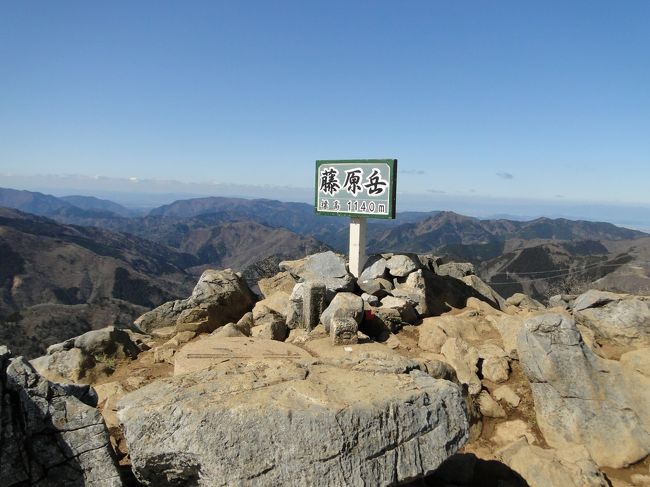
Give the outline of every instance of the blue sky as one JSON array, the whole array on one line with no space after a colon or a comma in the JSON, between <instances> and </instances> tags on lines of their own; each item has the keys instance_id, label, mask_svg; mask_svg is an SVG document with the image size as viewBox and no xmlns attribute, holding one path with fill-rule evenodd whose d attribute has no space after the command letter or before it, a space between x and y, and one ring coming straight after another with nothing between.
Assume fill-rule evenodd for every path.
<instances>
[{"instance_id":1,"label":"blue sky","mask_svg":"<svg viewBox=\"0 0 650 487\"><path fill-rule=\"evenodd\" d=\"M446 199L492 198L650 205L650 2L550 1L400 1L384 2L228 1L113 1L109 2L4 0L0 10L0 186L34 178L42 187L51 175L103 176L115 180L130 178L198 183L309 188L312 184L315 159L394 157L400 159L399 193L435 197L441 207ZM291 192L282 189L277 196L291 200Z\"/></svg>"}]
</instances>

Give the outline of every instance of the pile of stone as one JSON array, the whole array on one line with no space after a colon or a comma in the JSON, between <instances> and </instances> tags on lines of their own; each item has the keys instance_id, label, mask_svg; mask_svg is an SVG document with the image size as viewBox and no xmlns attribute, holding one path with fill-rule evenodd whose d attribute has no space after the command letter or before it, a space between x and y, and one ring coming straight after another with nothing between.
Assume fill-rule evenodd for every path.
<instances>
[{"instance_id":1,"label":"pile of stone","mask_svg":"<svg viewBox=\"0 0 650 487\"><path fill-rule=\"evenodd\" d=\"M477 298L498 309L506 306L503 299L475 275L472 264L462 263L442 264L440 258L410 254L382 254L371 257L357 280L348 272L344 257L325 251L300 260L280 262L281 273L271 278L261 280L258 284L265 298L255 304L252 314L252 335L284 340L295 330L311 331L321 323L330 335L334 344L345 345L357 343L359 331L376 340L383 341L406 325L416 325L424 318L447 311L452 307L463 308L469 298Z\"/></svg>"}]
</instances>

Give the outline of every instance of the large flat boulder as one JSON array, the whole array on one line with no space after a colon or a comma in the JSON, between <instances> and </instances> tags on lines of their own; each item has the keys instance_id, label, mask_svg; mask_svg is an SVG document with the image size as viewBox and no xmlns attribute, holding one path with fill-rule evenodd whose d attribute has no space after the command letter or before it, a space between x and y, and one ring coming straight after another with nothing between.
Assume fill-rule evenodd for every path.
<instances>
[{"instance_id":1,"label":"large flat boulder","mask_svg":"<svg viewBox=\"0 0 650 487\"><path fill-rule=\"evenodd\" d=\"M646 457L650 452L650 362L646 357L650 351L646 349L623 355L620 362L602 359L594 354L584 342L572 318L559 314L549 313L531 318L524 325L518 337L518 353L522 367L531 384L538 425L548 444L555 448L563 448L571 444L584 445L599 466L622 468Z\"/></svg>"},{"instance_id":2,"label":"large flat boulder","mask_svg":"<svg viewBox=\"0 0 650 487\"><path fill-rule=\"evenodd\" d=\"M322 361L284 361L253 360L246 362L225 362L201 371L155 382L124 397L120 403L118 415L123 426L135 476L145 485L165 486L174 485L249 486L303 485L334 486L396 485L432 472L464 443L468 436L468 423L460 389L451 382L436 379L418 370L402 373L386 372L384 367L373 367L369 360L336 366Z\"/></svg>"}]
</instances>

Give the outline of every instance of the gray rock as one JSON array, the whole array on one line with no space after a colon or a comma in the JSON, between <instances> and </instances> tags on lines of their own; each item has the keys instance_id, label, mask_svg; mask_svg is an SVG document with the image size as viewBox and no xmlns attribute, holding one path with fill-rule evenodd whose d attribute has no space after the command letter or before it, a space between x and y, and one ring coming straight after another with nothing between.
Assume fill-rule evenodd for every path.
<instances>
[{"instance_id":1,"label":"gray rock","mask_svg":"<svg viewBox=\"0 0 650 487\"><path fill-rule=\"evenodd\" d=\"M360 281L367 281L386 277L386 260L380 255L376 255L369 258L365 265L363 270L358 279Z\"/></svg>"},{"instance_id":2,"label":"gray rock","mask_svg":"<svg viewBox=\"0 0 650 487\"><path fill-rule=\"evenodd\" d=\"M389 280L382 278L373 279L364 281L360 280L357 282L360 289L368 294L381 298L389 294L389 292L394 288L393 284Z\"/></svg>"},{"instance_id":3,"label":"gray rock","mask_svg":"<svg viewBox=\"0 0 650 487\"><path fill-rule=\"evenodd\" d=\"M50 346L46 355L32 360L31 364L41 375L50 380L61 382L69 382L91 381L105 375L110 375L118 361L126 359L135 359L142 349L132 341L131 334L124 330L110 326L99 330L94 330L61 343Z\"/></svg>"},{"instance_id":4,"label":"gray rock","mask_svg":"<svg viewBox=\"0 0 650 487\"><path fill-rule=\"evenodd\" d=\"M313 330L319 323L322 315L325 309L326 295L326 288L324 284L320 282L315 282L306 282L304 287L303 302L303 314L304 324L303 328L309 331Z\"/></svg>"},{"instance_id":5,"label":"gray rock","mask_svg":"<svg viewBox=\"0 0 650 487\"><path fill-rule=\"evenodd\" d=\"M457 279L462 279L463 277L475 274L474 264L468 263L461 263L453 262L439 265L438 268L437 275L442 276L448 276L453 277Z\"/></svg>"},{"instance_id":6,"label":"gray rock","mask_svg":"<svg viewBox=\"0 0 650 487\"><path fill-rule=\"evenodd\" d=\"M351 318L358 324L362 321L364 308L362 298L353 293L341 292L336 295L328 307L325 309L320 317L320 321L328 332L333 321L342 319Z\"/></svg>"},{"instance_id":7,"label":"gray rock","mask_svg":"<svg viewBox=\"0 0 650 487\"><path fill-rule=\"evenodd\" d=\"M574 299L572 307L574 311L580 311L586 309L605 305L613 301L619 301L625 296L620 294L592 289L578 296Z\"/></svg>"},{"instance_id":8,"label":"gray rock","mask_svg":"<svg viewBox=\"0 0 650 487\"><path fill-rule=\"evenodd\" d=\"M297 363L259 360L243 363L223 363L204 370L155 382L125 396L119 404L118 417L123 425L135 476L145 485L165 486L169 485L250 486L302 485L334 486L395 485L430 473L465 442L468 436L468 422L459 388L448 381L439 381L416 369L404 375L340 367L312 361Z\"/></svg>"},{"instance_id":9,"label":"gray rock","mask_svg":"<svg viewBox=\"0 0 650 487\"><path fill-rule=\"evenodd\" d=\"M437 379L444 379L455 383L459 383L456 374L455 369L450 365L443 361L425 356L419 359L420 369Z\"/></svg>"},{"instance_id":10,"label":"gray rock","mask_svg":"<svg viewBox=\"0 0 650 487\"><path fill-rule=\"evenodd\" d=\"M460 279L473 288L487 300L491 304L497 309L502 310L506 308L505 300L493 289L483 281L477 275L469 275Z\"/></svg>"},{"instance_id":11,"label":"gray rock","mask_svg":"<svg viewBox=\"0 0 650 487\"><path fill-rule=\"evenodd\" d=\"M300 328L309 331L313 329L318 323L321 315L325 308L325 304L327 297L327 290L322 283L313 281L299 283L295 285L289 300L287 307L287 324L290 329Z\"/></svg>"},{"instance_id":12,"label":"gray rock","mask_svg":"<svg viewBox=\"0 0 650 487\"><path fill-rule=\"evenodd\" d=\"M380 301L378 297L364 292L361 296L364 302L368 303L371 306L375 307L380 305Z\"/></svg>"},{"instance_id":13,"label":"gray rock","mask_svg":"<svg viewBox=\"0 0 650 487\"><path fill-rule=\"evenodd\" d=\"M600 291L590 290L576 298L573 307L575 317L579 323L591 329L597 337L611 340L620 345L627 346L645 347L650 345L650 302L638 297Z\"/></svg>"},{"instance_id":14,"label":"gray rock","mask_svg":"<svg viewBox=\"0 0 650 487\"><path fill-rule=\"evenodd\" d=\"M177 325L185 329L190 329L185 324L196 323L202 323L201 327L194 327L195 331L209 332L229 322L235 322L241 318L243 314L251 310L256 298L241 276L230 269L225 270L208 270L204 271L189 298L166 303L139 317L135 323L140 329L148 333L157 328Z\"/></svg>"},{"instance_id":15,"label":"gray rock","mask_svg":"<svg viewBox=\"0 0 650 487\"><path fill-rule=\"evenodd\" d=\"M425 268L435 273L438 271L438 266L442 264L442 258L431 254L422 254L417 256L423 268Z\"/></svg>"},{"instance_id":16,"label":"gray rock","mask_svg":"<svg viewBox=\"0 0 650 487\"><path fill-rule=\"evenodd\" d=\"M313 281L322 283L327 287L327 301L331 300L336 292L343 291L352 291L354 288L355 278L348 272L345 259L331 251L321 253L312 255L300 260L294 261L284 261L279 264L281 270L289 271L296 279L300 279L305 282Z\"/></svg>"},{"instance_id":17,"label":"gray rock","mask_svg":"<svg viewBox=\"0 0 650 487\"><path fill-rule=\"evenodd\" d=\"M32 485L82 485L96 487L115 487L123 485L113 456L108 433L101 415L95 408L97 396L89 386L68 385L64 386L45 380L21 357L11 360L7 347L0 347L0 486Z\"/></svg>"},{"instance_id":18,"label":"gray rock","mask_svg":"<svg viewBox=\"0 0 650 487\"><path fill-rule=\"evenodd\" d=\"M421 267L420 261L417 255L413 254L397 254L389 258L386 262L386 267L391 275L395 277L404 277Z\"/></svg>"},{"instance_id":19,"label":"gray rock","mask_svg":"<svg viewBox=\"0 0 650 487\"><path fill-rule=\"evenodd\" d=\"M431 291L427 285L427 281L425 275L425 270L419 269L409 274L406 278L397 278L395 281L395 289L391 292L392 296L408 299L413 305L418 313L422 316L429 316L431 312L430 300L431 296Z\"/></svg>"},{"instance_id":20,"label":"gray rock","mask_svg":"<svg viewBox=\"0 0 650 487\"><path fill-rule=\"evenodd\" d=\"M573 302L573 300L567 299L567 295L558 294L553 296L549 298L548 305L549 308L553 308L558 307L565 309L571 309Z\"/></svg>"},{"instance_id":21,"label":"gray rock","mask_svg":"<svg viewBox=\"0 0 650 487\"><path fill-rule=\"evenodd\" d=\"M639 360L639 355L623 356L620 363L599 358L586 346L573 320L560 314L549 313L528 319L518 337L518 351L522 367L531 384L538 425L549 445L559 449L570 444L583 444L598 465L620 468L640 460L650 453L650 384L650 360L644 359ZM637 363L634 367L623 366L628 363Z\"/></svg>"},{"instance_id":22,"label":"gray rock","mask_svg":"<svg viewBox=\"0 0 650 487\"><path fill-rule=\"evenodd\" d=\"M295 284L295 285L290 296L285 315L286 315L286 323L290 329L304 328L304 304L303 300L306 284L303 282Z\"/></svg>"}]
</instances>

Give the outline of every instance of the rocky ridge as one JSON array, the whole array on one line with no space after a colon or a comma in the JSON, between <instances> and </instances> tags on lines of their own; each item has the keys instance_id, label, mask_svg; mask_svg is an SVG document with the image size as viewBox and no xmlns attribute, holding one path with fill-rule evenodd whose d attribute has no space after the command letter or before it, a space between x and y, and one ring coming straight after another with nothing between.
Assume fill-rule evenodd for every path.
<instances>
[{"instance_id":1,"label":"rocky ridge","mask_svg":"<svg viewBox=\"0 0 650 487\"><path fill-rule=\"evenodd\" d=\"M350 275L343 258L329 252L281 264L282 273L258 283L265 299L255 302L237 272L208 271L188 299L156 308L138 321L144 329L123 333L121 346L111 350L103 334L52 347L46 357L33 361L42 375L56 373L59 380L93 383L117 458L144 485L290 485L296 481L311 485L389 485L620 486L641 486L650 484L648 467L650 448L647 385L649 374L645 298L597 292L552 298L552 310L521 294L505 300L474 275L471 264L443 264L434 256L382 254L371 258L359 280ZM73 362L78 370L66 377L66 369L59 364ZM94 362L74 359L83 356L102 357ZM232 302L245 303L234 312Z\"/></svg>"}]
</instances>

